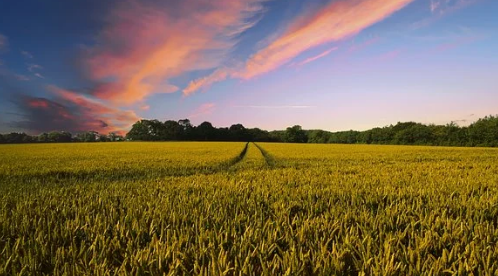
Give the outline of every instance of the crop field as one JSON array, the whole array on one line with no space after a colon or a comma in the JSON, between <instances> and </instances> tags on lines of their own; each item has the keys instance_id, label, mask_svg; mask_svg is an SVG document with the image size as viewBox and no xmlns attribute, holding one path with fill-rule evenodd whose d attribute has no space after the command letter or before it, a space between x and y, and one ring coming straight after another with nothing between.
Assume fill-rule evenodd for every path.
<instances>
[{"instance_id":1,"label":"crop field","mask_svg":"<svg viewBox=\"0 0 498 276\"><path fill-rule=\"evenodd\" d=\"M0 275L323 275L498 275L498 149L394 146L187 142L152 143L124 143L0 145Z\"/></svg>"}]
</instances>

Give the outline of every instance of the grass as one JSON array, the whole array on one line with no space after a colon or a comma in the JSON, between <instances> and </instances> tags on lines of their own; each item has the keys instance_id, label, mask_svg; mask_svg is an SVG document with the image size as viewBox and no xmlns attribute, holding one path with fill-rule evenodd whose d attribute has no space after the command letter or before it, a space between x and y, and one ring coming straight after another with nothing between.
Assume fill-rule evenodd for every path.
<instances>
[{"instance_id":1,"label":"grass","mask_svg":"<svg viewBox=\"0 0 498 276\"><path fill-rule=\"evenodd\" d=\"M112 275L116 274L149 275L498 275L498 151L494 149L389 146L216 143L100 143L93 144L0 145L0 274L46 275L61 274Z\"/></svg>"}]
</instances>

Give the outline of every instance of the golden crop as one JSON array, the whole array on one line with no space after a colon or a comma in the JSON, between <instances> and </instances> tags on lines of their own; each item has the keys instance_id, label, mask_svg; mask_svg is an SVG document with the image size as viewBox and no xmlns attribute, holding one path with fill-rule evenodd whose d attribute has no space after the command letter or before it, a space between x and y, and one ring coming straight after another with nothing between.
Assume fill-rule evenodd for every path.
<instances>
[{"instance_id":1,"label":"golden crop","mask_svg":"<svg viewBox=\"0 0 498 276\"><path fill-rule=\"evenodd\" d=\"M41 275L46 274L95 275L331 275L498 275L498 149L348 145L328 145L252 143L176 143L125 143L12 145L0 146L0 275Z\"/></svg>"}]
</instances>

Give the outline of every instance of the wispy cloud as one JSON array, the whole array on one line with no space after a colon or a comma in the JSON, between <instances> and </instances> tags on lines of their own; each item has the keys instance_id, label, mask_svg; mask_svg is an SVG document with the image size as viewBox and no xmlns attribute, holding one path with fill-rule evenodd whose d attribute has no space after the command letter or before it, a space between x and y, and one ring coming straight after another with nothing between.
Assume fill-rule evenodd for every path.
<instances>
[{"instance_id":1,"label":"wispy cloud","mask_svg":"<svg viewBox=\"0 0 498 276\"><path fill-rule=\"evenodd\" d=\"M33 59L33 56L30 52L26 51L22 51L20 52L23 57L27 59Z\"/></svg>"},{"instance_id":2,"label":"wispy cloud","mask_svg":"<svg viewBox=\"0 0 498 276\"><path fill-rule=\"evenodd\" d=\"M100 83L92 93L97 97L124 106L140 102L152 94L176 92L178 88L167 81L190 71L214 68L219 66L236 43L239 34L255 24L254 16L262 11L261 0L184 0L173 3L161 1L147 2L123 1L112 13L108 19L108 24L98 36L96 46L88 49L84 63L92 79Z\"/></svg>"},{"instance_id":3,"label":"wispy cloud","mask_svg":"<svg viewBox=\"0 0 498 276\"><path fill-rule=\"evenodd\" d=\"M480 0L431 0L430 5L430 7L431 13L441 15L463 8L467 6L475 3L479 1Z\"/></svg>"},{"instance_id":4,"label":"wispy cloud","mask_svg":"<svg viewBox=\"0 0 498 276\"><path fill-rule=\"evenodd\" d=\"M33 75L34 76L41 79L45 79L45 77L40 73L36 71L43 70L43 67L37 64L27 64L27 67L28 71L32 73Z\"/></svg>"},{"instance_id":5,"label":"wispy cloud","mask_svg":"<svg viewBox=\"0 0 498 276\"><path fill-rule=\"evenodd\" d=\"M302 66L308 63L315 61L328 55L332 52L337 50L340 48L336 47L334 47L321 53L315 56L308 58L303 61L296 64L294 65L297 66Z\"/></svg>"},{"instance_id":6,"label":"wispy cloud","mask_svg":"<svg viewBox=\"0 0 498 276\"><path fill-rule=\"evenodd\" d=\"M214 103L205 103L201 105L189 115L189 118L195 119L196 118L211 114L215 110L216 104Z\"/></svg>"},{"instance_id":7,"label":"wispy cloud","mask_svg":"<svg viewBox=\"0 0 498 276\"><path fill-rule=\"evenodd\" d=\"M235 105L232 107L245 108L264 109L301 109L316 108L316 106L306 105Z\"/></svg>"},{"instance_id":8,"label":"wispy cloud","mask_svg":"<svg viewBox=\"0 0 498 276\"><path fill-rule=\"evenodd\" d=\"M487 36L479 35L472 35L474 36L460 37L456 39L452 39L451 41L443 43L440 43L433 47L419 54L419 56L429 56L440 53L450 51L471 43L481 40Z\"/></svg>"},{"instance_id":9,"label":"wispy cloud","mask_svg":"<svg viewBox=\"0 0 498 276\"><path fill-rule=\"evenodd\" d=\"M206 77L191 81L188 86L183 90L183 94L186 96L190 95L200 90L207 89L213 84L217 82L223 81L229 77L232 71L232 70L225 67L218 69L213 73L210 75Z\"/></svg>"},{"instance_id":10,"label":"wispy cloud","mask_svg":"<svg viewBox=\"0 0 498 276\"><path fill-rule=\"evenodd\" d=\"M12 101L19 108L21 119L12 122L11 126L18 129L23 129L31 133L36 134L43 132L58 131L63 130L73 132L79 132L93 130L102 133L116 132L121 134L125 134L132 124L141 118L130 110L122 110L112 107L105 103L88 95L81 95L72 91L54 86L49 86L45 88L52 93L52 98L27 96L22 94L15 94Z\"/></svg>"},{"instance_id":11,"label":"wispy cloud","mask_svg":"<svg viewBox=\"0 0 498 276\"><path fill-rule=\"evenodd\" d=\"M461 9L484 0L431 0L429 4L429 9L431 13L431 16L422 20L416 22L412 24L412 29L417 29L425 27L433 23L443 17L447 15L455 12Z\"/></svg>"},{"instance_id":12,"label":"wispy cloud","mask_svg":"<svg viewBox=\"0 0 498 276\"><path fill-rule=\"evenodd\" d=\"M384 19L412 2L414 0L367 0L347 1L333 1L317 12L303 15L292 22L284 33L253 55L240 67L229 70L228 74L221 75L225 78L231 77L233 78L250 79L272 71L287 63L304 52L315 47L347 38L355 35L363 30ZM184 90L184 94L191 94L202 87L202 83L209 85L220 80L220 74L215 73L200 81L194 81Z\"/></svg>"},{"instance_id":13,"label":"wispy cloud","mask_svg":"<svg viewBox=\"0 0 498 276\"><path fill-rule=\"evenodd\" d=\"M360 1L336 1L332 2L318 12L299 19L295 22L291 23L287 32L282 36L263 49L258 52L247 61L243 70L237 74L240 78L249 79L271 71L281 66L305 51L323 44L341 40L357 34L366 28L384 19L413 1L414 0L362 0Z\"/></svg>"},{"instance_id":14,"label":"wispy cloud","mask_svg":"<svg viewBox=\"0 0 498 276\"><path fill-rule=\"evenodd\" d=\"M14 78L19 81L30 81L30 78L24 75L18 74L13 76L15 77Z\"/></svg>"},{"instance_id":15,"label":"wispy cloud","mask_svg":"<svg viewBox=\"0 0 498 276\"><path fill-rule=\"evenodd\" d=\"M77 114L83 122L94 122L89 125L86 123L82 126L82 129L90 129L98 131L119 132L129 128L132 124L140 119L133 111L127 110L122 110L112 107L97 99L87 96L81 95L69 90L60 88L53 86L48 87L61 101L77 110ZM98 127L100 122L105 122L105 126Z\"/></svg>"},{"instance_id":16,"label":"wispy cloud","mask_svg":"<svg viewBox=\"0 0 498 276\"><path fill-rule=\"evenodd\" d=\"M380 55L374 59L377 61L386 61L391 60L396 58L400 55L402 51L398 49L394 50L393 50Z\"/></svg>"},{"instance_id":17,"label":"wispy cloud","mask_svg":"<svg viewBox=\"0 0 498 276\"><path fill-rule=\"evenodd\" d=\"M45 79L45 77L39 73L34 73L34 76L38 78Z\"/></svg>"},{"instance_id":18,"label":"wispy cloud","mask_svg":"<svg viewBox=\"0 0 498 276\"><path fill-rule=\"evenodd\" d=\"M34 72L35 70L39 70L43 69L43 67L37 64L27 64L27 68L29 72Z\"/></svg>"}]
</instances>

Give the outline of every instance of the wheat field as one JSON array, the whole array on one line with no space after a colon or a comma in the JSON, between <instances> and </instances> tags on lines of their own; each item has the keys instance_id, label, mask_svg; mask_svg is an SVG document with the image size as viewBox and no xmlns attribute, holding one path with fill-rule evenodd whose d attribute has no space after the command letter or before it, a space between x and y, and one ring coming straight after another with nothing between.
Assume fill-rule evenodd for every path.
<instances>
[{"instance_id":1,"label":"wheat field","mask_svg":"<svg viewBox=\"0 0 498 276\"><path fill-rule=\"evenodd\" d=\"M190 142L150 143L125 143L0 145L0 275L498 275L498 153L497 149L392 146Z\"/></svg>"}]
</instances>

